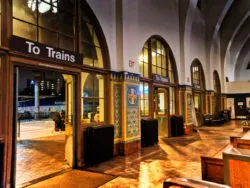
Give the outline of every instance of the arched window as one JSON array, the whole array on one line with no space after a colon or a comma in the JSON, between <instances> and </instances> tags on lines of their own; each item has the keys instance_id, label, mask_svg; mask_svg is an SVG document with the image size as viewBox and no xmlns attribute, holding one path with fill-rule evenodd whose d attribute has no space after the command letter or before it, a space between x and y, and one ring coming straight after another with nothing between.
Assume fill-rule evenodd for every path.
<instances>
[{"instance_id":1,"label":"arched window","mask_svg":"<svg viewBox=\"0 0 250 188\"><path fill-rule=\"evenodd\" d=\"M220 83L219 76L217 71L214 71L213 73L213 77L214 91L215 93L219 93L220 95L221 91L221 88Z\"/></svg>"},{"instance_id":2,"label":"arched window","mask_svg":"<svg viewBox=\"0 0 250 188\"><path fill-rule=\"evenodd\" d=\"M80 1L80 9L76 9L75 8L75 0L46 1L34 0L13 0L13 35L17 36L37 42L72 51L83 53L83 65L98 68L109 68L107 47L105 39L99 23L85 0ZM76 22L78 14L76 13L80 10L79 17L80 21L78 25ZM0 15L1 17L1 10Z\"/></svg>"},{"instance_id":3,"label":"arched window","mask_svg":"<svg viewBox=\"0 0 250 188\"><path fill-rule=\"evenodd\" d=\"M155 37L151 37L145 44L143 48L142 52L139 58L140 73L141 77L146 78L152 78L153 74L158 75L168 78L170 83L174 83L177 81L176 76L176 70L175 63L172 52L168 45L165 42L165 44L159 39Z\"/></svg>"},{"instance_id":4,"label":"arched window","mask_svg":"<svg viewBox=\"0 0 250 188\"><path fill-rule=\"evenodd\" d=\"M95 17L88 16L94 13L91 10L87 8L88 6L86 2L84 1L80 1L81 3L81 20L80 25L81 31L81 35L79 36L80 40L80 52L84 54L83 64L89 66L99 68L109 68L109 65L107 61L108 54L106 50L107 48L106 41L100 26L98 22L95 18Z\"/></svg>"},{"instance_id":5,"label":"arched window","mask_svg":"<svg viewBox=\"0 0 250 188\"><path fill-rule=\"evenodd\" d=\"M82 73L82 122L87 123L96 124L105 123L105 117L109 114L105 111L107 92L104 92L104 87L105 89L107 83L105 77L105 70L102 68L110 69L109 63L107 46L105 38L99 23L90 7L89 6L86 1L82 0L80 3L80 22L79 49L80 53L83 53L83 64L84 68L88 68Z\"/></svg>"},{"instance_id":6,"label":"arched window","mask_svg":"<svg viewBox=\"0 0 250 188\"><path fill-rule=\"evenodd\" d=\"M168 45L161 37L157 36L152 36L144 45L141 54L139 57L139 64L141 79L140 88L141 98L140 96L141 101L140 105L141 109L141 116L152 116L153 111L149 109L153 106L150 102L150 97L151 90L156 90L156 87L153 86L152 83L158 83L158 86L163 88L167 87L168 92L166 92L169 98L168 102L165 104L168 106L170 114L176 114L175 99L176 87L178 80L176 66L172 51Z\"/></svg>"},{"instance_id":7,"label":"arched window","mask_svg":"<svg viewBox=\"0 0 250 188\"><path fill-rule=\"evenodd\" d=\"M198 59L197 59L195 60L194 60L191 66L191 72L192 86L196 89L204 90L205 88L205 84L204 73L202 67L202 66Z\"/></svg>"},{"instance_id":8,"label":"arched window","mask_svg":"<svg viewBox=\"0 0 250 188\"><path fill-rule=\"evenodd\" d=\"M197 59L196 59L192 62L191 67L191 78L193 90L193 93L194 105L197 111L201 112L199 113L204 113L205 111L205 87L205 81L203 69L201 64L199 60Z\"/></svg>"}]
</instances>

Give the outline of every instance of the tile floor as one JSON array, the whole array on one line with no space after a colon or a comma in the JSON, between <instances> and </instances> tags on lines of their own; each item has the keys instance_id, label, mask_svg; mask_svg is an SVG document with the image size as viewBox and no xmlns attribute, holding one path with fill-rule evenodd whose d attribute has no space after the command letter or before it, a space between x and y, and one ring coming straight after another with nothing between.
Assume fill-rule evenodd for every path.
<instances>
[{"instance_id":1,"label":"tile floor","mask_svg":"<svg viewBox=\"0 0 250 188\"><path fill-rule=\"evenodd\" d=\"M171 177L184 177L188 178L201 179L201 169L200 156L203 155L210 156L214 154L228 143L229 143L229 136L238 136L242 134L242 129L240 122L232 121L222 126L205 127L201 127L199 133L193 133L187 136L182 137L162 138L159 140L159 144L151 147L144 148L139 152L126 157L120 156L113 159L114 160L107 161L95 167L88 168L91 170L118 176L118 177L102 186L102 188L117 187L162 187L164 180Z\"/></svg>"},{"instance_id":2,"label":"tile floor","mask_svg":"<svg viewBox=\"0 0 250 188\"><path fill-rule=\"evenodd\" d=\"M205 127L201 127L198 133L194 132L188 136L168 138L163 137L159 139L159 144L154 146L144 148L139 152L125 157L121 156L116 157L112 160L107 161L96 166L86 169L118 177L101 186L102 188L117 187L141 187L145 188L152 187L162 187L163 181L170 177L184 177L188 178L201 179L201 169L200 156L203 155L211 156L223 147L229 142L229 136L240 136L242 133L242 129L240 122L232 121L222 126ZM47 181L49 186L56 180L52 178ZM78 178L80 182L84 185L84 179ZM65 186L57 182L57 187ZM86 187L94 187L94 186L86 184ZM44 164L36 163L42 167ZM44 185L35 187L48 187ZM96 182L99 177L96 175ZM29 170L34 167L29 166Z\"/></svg>"},{"instance_id":3,"label":"tile floor","mask_svg":"<svg viewBox=\"0 0 250 188\"><path fill-rule=\"evenodd\" d=\"M52 136L22 140L22 142L17 144L17 156L16 179L16 184L18 188L22 184L47 175L60 171L69 167L68 163L64 160L65 158L65 136L63 132L60 133L56 133L56 135Z\"/></svg>"}]
</instances>

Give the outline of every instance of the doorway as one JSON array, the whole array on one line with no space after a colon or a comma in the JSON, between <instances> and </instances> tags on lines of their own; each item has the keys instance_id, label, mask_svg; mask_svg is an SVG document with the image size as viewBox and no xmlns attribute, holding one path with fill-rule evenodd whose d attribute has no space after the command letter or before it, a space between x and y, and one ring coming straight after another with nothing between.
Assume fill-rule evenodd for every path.
<instances>
[{"instance_id":1,"label":"doorway","mask_svg":"<svg viewBox=\"0 0 250 188\"><path fill-rule=\"evenodd\" d=\"M74 116L75 96L75 79L73 75L58 72L20 67L15 67L15 74L14 117L15 122L13 131L14 139L14 158L13 180L16 187L23 187L34 183L48 176L73 167L74 162L73 158L74 148Z\"/></svg>"},{"instance_id":2,"label":"doorway","mask_svg":"<svg viewBox=\"0 0 250 188\"><path fill-rule=\"evenodd\" d=\"M169 97L169 92L167 88L154 88L154 115L155 117L158 121L158 135L161 136L170 136L169 121L169 103L168 105Z\"/></svg>"}]
</instances>

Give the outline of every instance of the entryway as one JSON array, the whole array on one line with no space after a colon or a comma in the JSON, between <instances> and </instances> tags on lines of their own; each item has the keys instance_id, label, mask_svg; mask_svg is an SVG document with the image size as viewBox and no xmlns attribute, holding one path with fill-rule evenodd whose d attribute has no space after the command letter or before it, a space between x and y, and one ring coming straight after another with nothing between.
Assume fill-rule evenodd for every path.
<instances>
[{"instance_id":1,"label":"entryway","mask_svg":"<svg viewBox=\"0 0 250 188\"><path fill-rule=\"evenodd\" d=\"M158 121L158 135L160 136L164 136L168 137L170 133L169 124L169 103L168 105L169 97L169 93L167 88L154 88L154 115L155 117Z\"/></svg>"},{"instance_id":2,"label":"entryway","mask_svg":"<svg viewBox=\"0 0 250 188\"><path fill-rule=\"evenodd\" d=\"M14 117L14 131L13 133L15 136L13 140L14 146L14 162L13 177L16 187L23 187L34 183L41 180L44 177L64 170L72 167L74 162L73 157L74 143L73 139L74 127L74 107L75 83L73 75L50 71L21 67L15 67L15 91L14 102L15 106Z\"/></svg>"}]
</instances>

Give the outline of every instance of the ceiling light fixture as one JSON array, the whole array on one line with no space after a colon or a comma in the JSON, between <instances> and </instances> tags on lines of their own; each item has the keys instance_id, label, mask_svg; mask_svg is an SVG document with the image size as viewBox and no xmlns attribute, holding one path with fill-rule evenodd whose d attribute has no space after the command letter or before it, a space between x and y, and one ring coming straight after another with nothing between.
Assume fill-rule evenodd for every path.
<instances>
[{"instance_id":1,"label":"ceiling light fixture","mask_svg":"<svg viewBox=\"0 0 250 188\"><path fill-rule=\"evenodd\" d=\"M28 3L28 6L33 12L38 8L39 13L43 14L44 13L49 12L47 11L51 10L53 14L54 13L56 14L58 11L58 7L57 9L58 3L59 0L42 0L44 1L40 0L28 0L27 5Z\"/></svg>"}]
</instances>

